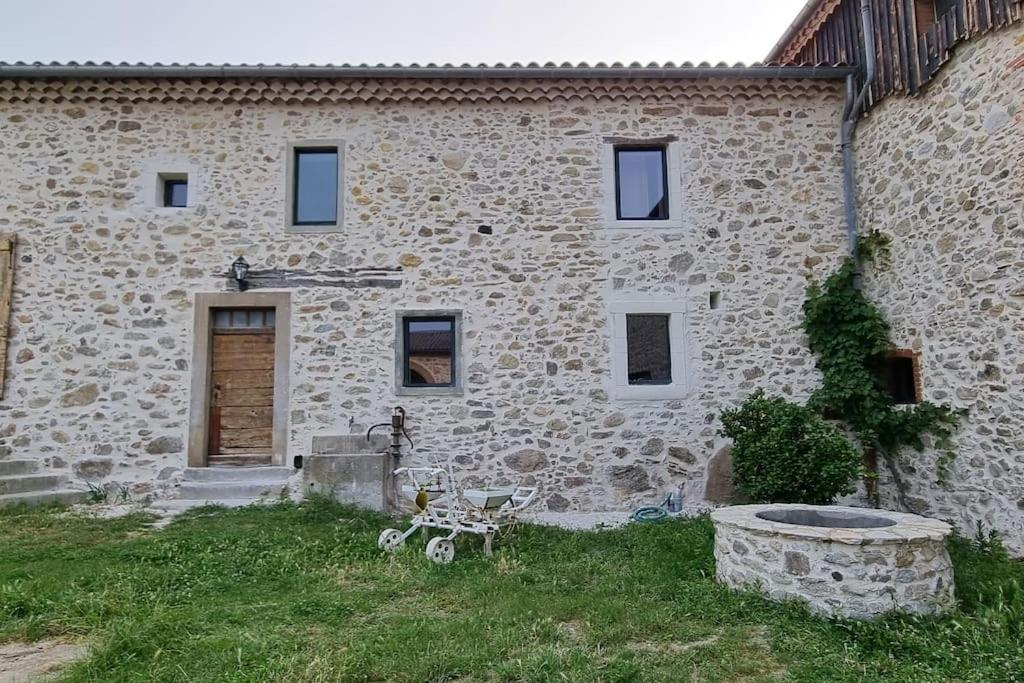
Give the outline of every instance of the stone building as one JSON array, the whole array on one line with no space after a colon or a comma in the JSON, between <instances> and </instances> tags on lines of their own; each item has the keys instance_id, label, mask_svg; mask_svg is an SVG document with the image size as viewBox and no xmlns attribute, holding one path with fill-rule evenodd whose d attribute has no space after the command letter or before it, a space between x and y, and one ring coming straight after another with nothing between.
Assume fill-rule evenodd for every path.
<instances>
[{"instance_id":1,"label":"stone building","mask_svg":"<svg viewBox=\"0 0 1024 683\"><path fill-rule=\"evenodd\" d=\"M681 485L689 502L728 500L728 453L716 416L758 388L800 400L820 381L799 326L807 279L827 276L849 252L839 131L860 66L811 66L798 51L844 3L814 1L776 49L778 66L249 67L0 65L0 232L13 236L4 392L0 405L0 475L9 501L44 485L53 497L89 485L128 490L134 497L207 496L201 485L227 471L229 497L245 497L268 482L298 482L313 458L340 457L339 496L368 471L378 478L383 460L364 433L401 404L415 448L405 448L403 463L449 463L464 482L532 481L542 486L541 506L555 512L624 510ZM999 528L1018 551L1024 534L1024 481L1020 294L1024 71L1008 64L1024 50L1018 2L1000 25L966 33L919 92L877 92L857 134L855 175L860 223L896 237L895 273L866 283L912 354L922 397L970 408L948 484L937 485L926 456L907 468L917 512ZM207 465L266 465L262 475Z\"/></svg>"}]
</instances>

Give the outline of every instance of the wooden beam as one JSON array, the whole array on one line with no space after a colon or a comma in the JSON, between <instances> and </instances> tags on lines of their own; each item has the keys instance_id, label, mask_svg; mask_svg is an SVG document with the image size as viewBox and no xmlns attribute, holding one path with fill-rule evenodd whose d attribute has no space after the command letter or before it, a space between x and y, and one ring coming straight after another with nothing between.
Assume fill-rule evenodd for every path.
<instances>
[{"instance_id":1,"label":"wooden beam","mask_svg":"<svg viewBox=\"0 0 1024 683\"><path fill-rule=\"evenodd\" d=\"M0 400L4 395L9 327L13 296L15 260L15 236L12 232L8 234L0 234Z\"/></svg>"},{"instance_id":2,"label":"wooden beam","mask_svg":"<svg viewBox=\"0 0 1024 683\"><path fill-rule=\"evenodd\" d=\"M349 289L380 288L389 289L401 287L401 267L334 269L315 271L301 269L254 269L249 271L246 280L247 288L251 290L262 289L280 289L310 287L315 288L340 288ZM220 272L215 274L227 278L229 289L237 291L238 285L230 272Z\"/></svg>"}]
</instances>

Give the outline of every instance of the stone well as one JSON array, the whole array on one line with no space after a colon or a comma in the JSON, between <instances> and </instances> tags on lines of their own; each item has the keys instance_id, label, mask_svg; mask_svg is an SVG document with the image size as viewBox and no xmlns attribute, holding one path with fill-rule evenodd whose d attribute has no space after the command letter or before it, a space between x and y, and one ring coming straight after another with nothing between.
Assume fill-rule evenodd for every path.
<instances>
[{"instance_id":1,"label":"stone well","mask_svg":"<svg viewBox=\"0 0 1024 683\"><path fill-rule=\"evenodd\" d=\"M714 511L716 574L720 582L736 588L756 587L774 600L801 599L816 613L869 619L894 610L915 613L937 613L954 604L953 569L944 542L952 530L948 523L911 514L850 507L770 504L732 506Z\"/></svg>"}]
</instances>

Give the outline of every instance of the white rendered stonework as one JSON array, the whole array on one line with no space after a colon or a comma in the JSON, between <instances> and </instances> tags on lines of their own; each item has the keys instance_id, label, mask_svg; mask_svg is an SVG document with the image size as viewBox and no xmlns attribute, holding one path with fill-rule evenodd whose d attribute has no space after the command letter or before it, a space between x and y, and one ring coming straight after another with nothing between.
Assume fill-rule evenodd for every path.
<instances>
[{"instance_id":1,"label":"white rendered stonework","mask_svg":"<svg viewBox=\"0 0 1024 683\"><path fill-rule=\"evenodd\" d=\"M773 600L803 599L814 613L871 619L891 611L925 614L941 612L954 603L953 568L944 542L953 529L948 523L911 514L851 507L774 504L733 506L714 511L716 574L720 582L736 588L756 587ZM883 518L896 524L877 528L833 528L776 522L757 517L758 513L782 510L807 510Z\"/></svg>"},{"instance_id":2,"label":"white rendered stonework","mask_svg":"<svg viewBox=\"0 0 1024 683\"><path fill-rule=\"evenodd\" d=\"M274 404L287 431L281 465L314 454L314 438L363 433L403 405L415 448L406 448L403 465L449 464L463 486L539 485L538 509L553 513L627 512L683 485L688 503L703 500L709 455L726 448L713 417L760 386L776 395L807 396L819 381L798 324L808 278L824 279L843 258L841 162L833 147L843 104L841 83L748 81L676 83L662 101L655 83L634 97L607 98L604 83L591 83L570 99L416 100L397 82L373 101L307 101L290 90L301 85L274 82L257 101L213 101L197 90L182 104L150 100L129 81L102 83L103 97L74 100L81 83L69 83L59 102L48 96L49 82L0 82L0 231L18 235L6 392L0 404L0 458L33 459L49 474L67 474L74 485L127 486L134 499L171 497L185 467L193 426L206 418L192 374L205 375L204 360L195 350L197 295L239 296L225 271L239 255L258 271L306 272L313 282L339 271L354 273L348 286L288 285L287 289L254 286L246 294L286 291L290 296L287 395ZM602 155L613 140L677 139L684 227L614 230L605 219ZM618 398L613 369L612 309L619 300L657 306L668 299L685 306L685 343L677 368L693 370L684 396ZM404 394L395 368L398 313L440 311L462 315L457 392ZM323 234L288 232L287 165L294 145L344 140L342 230ZM162 172L189 173L189 206L173 210L155 206L155 178ZM148 86L171 98L184 84L153 82ZM229 100L240 84L224 82L213 89ZM709 310L712 291L722 304Z\"/></svg>"}]
</instances>

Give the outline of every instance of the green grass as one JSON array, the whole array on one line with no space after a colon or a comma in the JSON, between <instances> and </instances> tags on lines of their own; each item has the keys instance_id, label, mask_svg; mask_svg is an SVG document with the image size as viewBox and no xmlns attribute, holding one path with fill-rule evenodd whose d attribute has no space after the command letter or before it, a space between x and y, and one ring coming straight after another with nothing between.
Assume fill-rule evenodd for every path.
<instances>
[{"instance_id":1,"label":"green grass","mask_svg":"<svg viewBox=\"0 0 1024 683\"><path fill-rule=\"evenodd\" d=\"M381 556L374 543L387 518L314 500L304 504L233 510L200 509L155 532L143 514L108 521L48 511L0 512L0 642L58 637L89 643L92 655L64 672L68 681L547 681L764 681L991 681L1024 679L1024 566L960 539L952 543L961 607L944 618L894 617L870 624L818 619L796 605L775 605L755 595L727 591L713 582L712 529L706 518L629 527L587 534L525 525L497 544L494 558L483 557L478 539L460 540L454 564L441 567L429 562L414 542L393 556Z\"/></svg>"}]
</instances>

